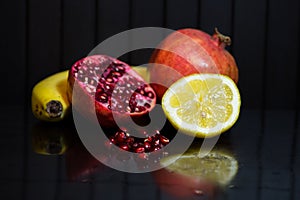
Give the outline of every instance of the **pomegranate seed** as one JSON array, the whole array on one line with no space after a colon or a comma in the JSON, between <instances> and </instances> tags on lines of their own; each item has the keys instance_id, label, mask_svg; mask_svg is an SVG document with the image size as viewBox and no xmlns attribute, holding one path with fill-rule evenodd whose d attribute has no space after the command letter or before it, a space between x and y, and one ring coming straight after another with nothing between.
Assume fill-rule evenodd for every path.
<instances>
[{"instance_id":1,"label":"pomegranate seed","mask_svg":"<svg viewBox=\"0 0 300 200\"><path fill-rule=\"evenodd\" d=\"M95 99L100 102L105 103L107 103L108 99L108 97L106 93L102 93L100 94L96 94Z\"/></svg>"},{"instance_id":2,"label":"pomegranate seed","mask_svg":"<svg viewBox=\"0 0 300 200\"><path fill-rule=\"evenodd\" d=\"M164 135L159 135L159 141L164 145L168 144L169 143L169 139L163 136Z\"/></svg>"},{"instance_id":3,"label":"pomegranate seed","mask_svg":"<svg viewBox=\"0 0 300 200\"><path fill-rule=\"evenodd\" d=\"M152 138L150 135L149 137L144 140L145 143L147 141L151 143L153 139Z\"/></svg>"},{"instance_id":4,"label":"pomegranate seed","mask_svg":"<svg viewBox=\"0 0 300 200\"><path fill-rule=\"evenodd\" d=\"M131 112L131 110L130 106L127 106L126 109L127 112Z\"/></svg>"},{"instance_id":5,"label":"pomegranate seed","mask_svg":"<svg viewBox=\"0 0 300 200\"><path fill-rule=\"evenodd\" d=\"M128 145L132 145L134 142L134 138L132 137L128 137L125 141Z\"/></svg>"},{"instance_id":6,"label":"pomegranate seed","mask_svg":"<svg viewBox=\"0 0 300 200\"><path fill-rule=\"evenodd\" d=\"M105 85L105 89L109 91L113 88L109 85Z\"/></svg>"},{"instance_id":7,"label":"pomegranate seed","mask_svg":"<svg viewBox=\"0 0 300 200\"><path fill-rule=\"evenodd\" d=\"M109 83L114 83L114 79L111 77L109 77L105 80Z\"/></svg>"},{"instance_id":8,"label":"pomegranate seed","mask_svg":"<svg viewBox=\"0 0 300 200\"><path fill-rule=\"evenodd\" d=\"M119 131L118 130L114 136L110 137L110 144L113 144L112 143L116 145L120 148L126 151L133 152L141 154L142 153L147 153L160 150L161 149L166 145L169 143L169 139L166 137L160 134L160 133L157 129L155 132L156 134L152 136L148 136L146 139L136 138L132 136L127 132L126 128L122 127ZM148 131L143 131L142 134L147 135L148 135ZM107 145L108 147L109 149L109 145Z\"/></svg>"},{"instance_id":9,"label":"pomegranate seed","mask_svg":"<svg viewBox=\"0 0 300 200\"><path fill-rule=\"evenodd\" d=\"M158 146L154 148L153 151L157 151L161 149L161 147L158 147Z\"/></svg>"},{"instance_id":10,"label":"pomegranate seed","mask_svg":"<svg viewBox=\"0 0 300 200\"><path fill-rule=\"evenodd\" d=\"M129 146L127 144L123 144L119 146L120 148L126 151L130 150L129 149Z\"/></svg>"},{"instance_id":11,"label":"pomegranate seed","mask_svg":"<svg viewBox=\"0 0 300 200\"><path fill-rule=\"evenodd\" d=\"M147 95L149 98L153 98L154 96L153 92L148 92Z\"/></svg>"},{"instance_id":12,"label":"pomegranate seed","mask_svg":"<svg viewBox=\"0 0 300 200\"><path fill-rule=\"evenodd\" d=\"M148 103L146 103L145 102L144 107L149 108L152 106Z\"/></svg>"},{"instance_id":13,"label":"pomegranate seed","mask_svg":"<svg viewBox=\"0 0 300 200\"><path fill-rule=\"evenodd\" d=\"M104 77L101 77L99 81L101 83L105 83L106 81Z\"/></svg>"},{"instance_id":14,"label":"pomegranate seed","mask_svg":"<svg viewBox=\"0 0 300 200\"><path fill-rule=\"evenodd\" d=\"M134 143L132 146L133 148L137 148L138 147L138 143Z\"/></svg>"},{"instance_id":15,"label":"pomegranate seed","mask_svg":"<svg viewBox=\"0 0 300 200\"><path fill-rule=\"evenodd\" d=\"M136 112L141 112L145 111L147 109L145 107L141 106L137 106L136 108ZM137 110L138 110L139 111L137 111Z\"/></svg>"},{"instance_id":16,"label":"pomegranate seed","mask_svg":"<svg viewBox=\"0 0 300 200\"><path fill-rule=\"evenodd\" d=\"M145 148L141 146L135 149L136 154L137 153L143 153L145 150Z\"/></svg>"},{"instance_id":17,"label":"pomegranate seed","mask_svg":"<svg viewBox=\"0 0 300 200\"><path fill-rule=\"evenodd\" d=\"M152 149L151 148L151 143L149 142L145 142L144 145L146 150Z\"/></svg>"},{"instance_id":18,"label":"pomegranate seed","mask_svg":"<svg viewBox=\"0 0 300 200\"><path fill-rule=\"evenodd\" d=\"M154 145L157 146L160 144L160 140L159 139L154 141Z\"/></svg>"},{"instance_id":19,"label":"pomegranate seed","mask_svg":"<svg viewBox=\"0 0 300 200\"><path fill-rule=\"evenodd\" d=\"M118 77L122 76L122 74L118 72L113 72L112 75L114 78L118 78Z\"/></svg>"},{"instance_id":20,"label":"pomegranate seed","mask_svg":"<svg viewBox=\"0 0 300 200\"><path fill-rule=\"evenodd\" d=\"M153 139L150 135L149 137L145 139L146 141L151 142L153 141Z\"/></svg>"},{"instance_id":21,"label":"pomegranate seed","mask_svg":"<svg viewBox=\"0 0 300 200\"><path fill-rule=\"evenodd\" d=\"M125 68L123 66L119 66L117 67L118 71L123 72L125 71Z\"/></svg>"},{"instance_id":22,"label":"pomegranate seed","mask_svg":"<svg viewBox=\"0 0 300 200\"><path fill-rule=\"evenodd\" d=\"M102 93L103 93L103 89L101 88L97 88L96 93L99 93L97 94Z\"/></svg>"},{"instance_id":23,"label":"pomegranate seed","mask_svg":"<svg viewBox=\"0 0 300 200\"><path fill-rule=\"evenodd\" d=\"M145 91L144 90L140 90L139 93L143 95L145 94Z\"/></svg>"},{"instance_id":24,"label":"pomegranate seed","mask_svg":"<svg viewBox=\"0 0 300 200\"><path fill-rule=\"evenodd\" d=\"M117 143L121 143L125 141L126 139L126 134L123 132L117 132L115 136L116 141Z\"/></svg>"}]
</instances>

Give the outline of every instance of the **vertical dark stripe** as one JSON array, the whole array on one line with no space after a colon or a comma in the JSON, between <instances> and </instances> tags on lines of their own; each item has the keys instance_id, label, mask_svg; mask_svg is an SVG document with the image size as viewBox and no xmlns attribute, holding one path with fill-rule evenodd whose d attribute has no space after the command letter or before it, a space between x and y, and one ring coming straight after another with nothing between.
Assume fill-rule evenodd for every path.
<instances>
[{"instance_id":1,"label":"vertical dark stripe","mask_svg":"<svg viewBox=\"0 0 300 200\"><path fill-rule=\"evenodd\" d=\"M201 18L202 14L201 16L202 10L202 0L198 0L197 3L198 1L197 8L197 28L200 29L201 29Z\"/></svg>"},{"instance_id":2,"label":"vertical dark stripe","mask_svg":"<svg viewBox=\"0 0 300 200\"><path fill-rule=\"evenodd\" d=\"M57 175L56 179L55 192L54 196L54 200L56 200L60 199L61 190L62 182L62 177L61 179L62 174L61 170L62 166L62 160L61 156L58 156L57 159L57 166L56 173L57 171L56 177Z\"/></svg>"},{"instance_id":3,"label":"vertical dark stripe","mask_svg":"<svg viewBox=\"0 0 300 200\"><path fill-rule=\"evenodd\" d=\"M163 0L163 18L162 25L165 29L167 27L168 23L168 6L167 8L168 4L167 0Z\"/></svg>"},{"instance_id":4,"label":"vertical dark stripe","mask_svg":"<svg viewBox=\"0 0 300 200\"><path fill-rule=\"evenodd\" d=\"M134 9L133 0L128 0L128 30L133 28L133 14L134 10L133 12ZM128 52L128 58L127 56L128 62L128 63L132 64L132 59L133 61L132 54L131 52ZM130 41L131 40L130 38L128 42L129 47L131 46ZM127 176L126 174L125 176Z\"/></svg>"},{"instance_id":5,"label":"vertical dark stripe","mask_svg":"<svg viewBox=\"0 0 300 200\"><path fill-rule=\"evenodd\" d=\"M88 199L91 200L96 199L94 198L95 194L95 187L96 187L95 183L96 185L95 180L96 182L94 175L91 175L91 181L89 187L90 185L89 190L89 195Z\"/></svg>"},{"instance_id":6,"label":"vertical dark stripe","mask_svg":"<svg viewBox=\"0 0 300 200\"><path fill-rule=\"evenodd\" d=\"M60 0L60 11L59 38L59 63L60 67L59 68L60 70L64 69L65 62L64 51L64 13L65 15L64 8L64 0ZM61 173L62 160L60 156L58 156L57 160L56 177L56 181L54 199L57 200L58 200L60 196L61 192L61 181L62 171Z\"/></svg>"},{"instance_id":7,"label":"vertical dark stripe","mask_svg":"<svg viewBox=\"0 0 300 200\"><path fill-rule=\"evenodd\" d=\"M268 52L268 45L269 25L269 0L265 0L265 24L264 37L263 64L262 77L263 75L262 88L262 92L261 117L261 130L258 137L257 155L258 161L258 178L257 187L258 187L257 191L257 195L256 199L259 200L261 199L262 179L262 151L262 147L264 139L265 128L266 106L266 100L267 80L267 74L268 58L267 60Z\"/></svg>"},{"instance_id":8,"label":"vertical dark stripe","mask_svg":"<svg viewBox=\"0 0 300 200\"><path fill-rule=\"evenodd\" d=\"M58 34L60 34L59 39L59 65L60 63L59 69L61 70L65 69L64 64L65 66L64 49L64 0L60 0L60 20L59 29L60 33Z\"/></svg>"},{"instance_id":9,"label":"vertical dark stripe","mask_svg":"<svg viewBox=\"0 0 300 200\"><path fill-rule=\"evenodd\" d=\"M129 3L128 8L128 29L132 29L133 27L133 8L134 10L133 5L133 0L128 0L128 5Z\"/></svg>"},{"instance_id":10,"label":"vertical dark stripe","mask_svg":"<svg viewBox=\"0 0 300 200\"><path fill-rule=\"evenodd\" d=\"M133 28L133 9L134 11L133 4L133 0L128 0L128 27L126 28L131 29ZM123 195L123 200L127 200L128 198L128 175L127 173L123 173L124 175L124 179L122 191ZM132 56L131 52L128 52L128 63L132 64ZM130 42L129 40L129 44L130 46Z\"/></svg>"},{"instance_id":11,"label":"vertical dark stripe","mask_svg":"<svg viewBox=\"0 0 300 200\"><path fill-rule=\"evenodd\" d=\"M235 28L235 8L236 4L235 0L232 0L231 3L231 25L230 36L232 40L234 40ZM234 45L231 45L229 50L230 50L231 53L235 52L234 51Z\"/></svg>"},{"instance_id":12,"label":"vertical dark stripe","mask_svg":"<svg viewBox=\"0 0 300 200\"><path fill-rule=\"evenodd\" d=\"M230 24L230 32L229 34L231 35L229 35L232 40L234 39L234 26L235 20L234 22L235 18L234 20L235 16L235 0L231 0L231 9ZM226 47L226 48L232 55L233 51L233 46L231 43L231 45ZM230 128L227 132L227 134L229 134L230 136L231 132L231 130Z\"/></svg>"},{"instance_id":13,"label":"vertical dark stripe","mask_svg":"<svg viewBox=\"0 0 300 200\"><path fill-rule=\"evenodd\" d=\"M98 0L95 0L95 14L94 18L95 22L94 20L95 24L95 29L94 27L95 31L94 29L95 33L94 40L94 45L95 47L98 43L99 38L98 37L99 32L98 31L98 25L99 21L98 17L99 17L97 13L98 13L99 5L99 4Z\"/></svg>"},{"instance_id":14,"label":"vertical dark stripe","mask_svg":"<svg viewBox=\"0 0 300 200\"><path fill-rule=\"evenodd\" d=\"M299 113L297 104L296 107L294 121L294 126L292 142L292 150L290 162L290 166L291 170L290 169L291 176L291 180L290 184L291 188L290 195L290 200L294 200L295 198L296 176L296 172L295 174L296 169L295 162L297 154L296 152L297 148L298 134L299 127L298 123L299 119ZM299 95L299 90L298 88L296 102L300 99L298 97ZM297 79L299 85L299 78L298 80ZM297 87L299 88L298 84ZM298 66L299 68L299 65Z\"/></svg>"},{"instance_id":15,"label":"vertical dark stripe","mask_svg":"<svg viewBox=\"0 0 300 200\"><path fill-rule=\"evenodd\" d=\"M269 0L266 0L266 5L265 3L266 8L265 19L265 23L264 40L264 48L263 55L264 53L263 60L263 71L262 69L263 77L264 77L263 79L262 100L262 108L263 114L267 106L266 104L267 104L266 92L267 88L267 80L268 80L267 76L268 58L268 44L269 26ZM264 125L263 123L262 125Z\"/></svg>"},{"instance_id":16,"label":"vertical dark stripe","mask_svg":"<svg viewBox=\"0 0 300 200\"><path fill-rule=\"evenodd\" d=\"M30 35L29 37L30 23L30 19L29 21L30 15L30 0L25 0L25 43L24 47L25 65L25 72L24 77L25 75L25 80L24 87L25 87L24 91L26 92L24 102L24 114L23 118L24 122L23 129L24 127L24 134L23 139L24 137L23 150L23 165L22 192L22 196L24 200L27 200L27 191L28 171L28 129L29 129L28 125L29 121L28 116L29 108L29 101L30 93L28 94L26 93L30 91L29 88L29 41Z\"/></svg>"},{"instance_id":17,"label":"vertical dark stripe","mask_svg":"<svg viewBox=\"0 0 300 200\"><path fill-rule=\"evenodd\" d=\"M157 200L161 200L161 191L159 187L157 185L156 190L155 199Z\"/></svg>"},{"instance_id":18,"label":"vertical dark stripe","mask_svg":"<svg viewBox=\"0 0 300 200\"><path fill-rule=\"evenodd\" d=\"M123 171L124 178L122 190L122 195L123 193L122 197L123 196L122 200L129 200L128 193L128 183L129 185L128 180L128 173L124 172Z\"/></svg>"},{"instance_id":19,"label":"vertical dark stripe","mask_svg":"<svg viewBox=\"0 0 300 200\"><path fill-rule=\"evenodd\" d=\"M299 79L300 73L300 28L299 24L300 20L300 12L298 12L298 47L297 51L298 59L297 57L296 80L296 97L295 106L294 129L292 143L292 151L290 163L291 171L291 186L290 199L293 200L295 199L296 185L296 172L295 174L296 169L295 162L296 162L297 150L297 143L299 139L298 136L299 126L298 121L299 123L299 111L300 107L298 103L300 100L300 85L299 87L300 81L300 77ZM298 10L300 10L300 3L298 3Z\"/></svg>"}]
</instances>

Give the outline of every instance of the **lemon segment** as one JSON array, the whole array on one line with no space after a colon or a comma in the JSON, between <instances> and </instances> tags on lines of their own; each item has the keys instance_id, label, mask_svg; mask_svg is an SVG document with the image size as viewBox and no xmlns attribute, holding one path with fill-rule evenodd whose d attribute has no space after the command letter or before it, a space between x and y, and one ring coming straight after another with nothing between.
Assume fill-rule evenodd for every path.
<instances>
[{"instance_id":1,"label":"lemon segment","mask_svg":"<svg viewBox=\"0 0 300 200\"><path fill-rule=\"evenodd\" d=\"M198 137L213 137L229 129L236 121L238 119L241 103L239 91L232 79L226 76L218 74L194 74L180 79L176 82L167 90L162 99L162 107L168 119L176 128L181 130L186 133L194 135Z\"/></svg>"}]
</instances>

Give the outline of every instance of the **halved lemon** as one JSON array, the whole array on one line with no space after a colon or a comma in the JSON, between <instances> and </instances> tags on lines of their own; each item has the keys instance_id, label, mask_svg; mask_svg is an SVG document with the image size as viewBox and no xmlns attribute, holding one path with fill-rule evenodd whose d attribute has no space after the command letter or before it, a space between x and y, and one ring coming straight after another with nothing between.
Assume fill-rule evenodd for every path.
<instances>
[{"instance_id":1,"label":"halved lemon","mask_svg":"<svg viewBox=\"0 0 300 200\"><path fill-rule=\"evenodd\" d=\"M172 84L165 93L162 99L162 107L168 119L173 125L176 128L185 133L198 137L212 137L220 134L232 127L238 118L240 110L241 100L239 91L232 79L227 76L218 74L208 74L204 73L202 74L195 74L184 77Z\"/></svg>"}]
</instances>

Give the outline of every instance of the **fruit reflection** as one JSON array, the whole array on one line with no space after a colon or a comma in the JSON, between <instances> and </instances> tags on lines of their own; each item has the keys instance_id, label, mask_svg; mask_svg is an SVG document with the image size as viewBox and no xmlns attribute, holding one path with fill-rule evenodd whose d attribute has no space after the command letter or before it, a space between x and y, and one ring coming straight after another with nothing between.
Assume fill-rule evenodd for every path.
<instances>
[{"instance_id":1,"label":"fruit reflection","mask_svg":"<svg viewBox=\"0 0 300 200\"><path fill-rule=\"evenodd\" d=\"M197 151L194 147L184 154L180 156L171 156L161 160L161 164L164 168L153 173L154 178L161 190L166 192L180 199L190 199L196 196L200 199L215 199L225 186L226 187L233 180L238 170L238 162L231 154L222 150L213 150L204 157L198 157L199 151Z\"/></svg>"},{"instance_id":2,"label":"fruit reflection","mask_svg":"<svg viewBox=\"0 0 300 200\"><path fill-rule=\"evenodd\" d=\"M71 181L75 181L88 182L90 181L93 174L100 171L104 170L105 166L101 163L94 157L90 154L80 141L76 141L76 143L70 148L68 150L65 155L66 168L66 172L68 180Z\"/></svg>"},{"instance_id":3,"label":"fruit reflection","mask_svg":"<svg viewBox=\"0 0 300 200\"><path fill-rule=\"evenodd\" d=\"M38 121L40 122L35 123L32 128L31 131L31 140L33 151L39 154L46 155L61 155L65 153L68 148L69 144L69 140L70 128L69 130L68 124L57 123L54 125L51 123L44 122Z\"/></svg>"}]
</instances>

